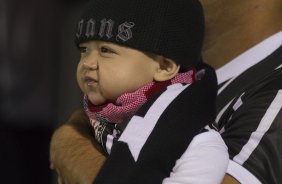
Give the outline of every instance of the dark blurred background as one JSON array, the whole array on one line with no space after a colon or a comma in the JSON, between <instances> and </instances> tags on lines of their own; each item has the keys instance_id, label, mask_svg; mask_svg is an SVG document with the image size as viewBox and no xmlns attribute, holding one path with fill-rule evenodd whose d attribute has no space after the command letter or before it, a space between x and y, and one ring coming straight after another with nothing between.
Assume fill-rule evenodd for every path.
<instances>
[{"instance_id":1,"label":"dark blurred background","mask_svg":"<svg viewBox=\"0 0 282 184\"><path fill-rule=\"evenodd\" d=\"M83 0L0 0L0 146L0 183L6 184L49 184L56 183L55 174L49 170L49 144L52 133L59 123L64 122L75 109L81 107L81 94L77 86L75 75L79 54L76 50L73 42L75 26L81 10L87 1Z\"/></svg>"}]
</instances>

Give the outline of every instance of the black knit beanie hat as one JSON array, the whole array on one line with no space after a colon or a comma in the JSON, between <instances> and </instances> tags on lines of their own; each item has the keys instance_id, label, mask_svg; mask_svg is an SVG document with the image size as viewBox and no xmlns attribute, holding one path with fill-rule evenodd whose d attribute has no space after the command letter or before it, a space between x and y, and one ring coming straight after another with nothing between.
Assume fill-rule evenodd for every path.
<instances>
[{"instance_id":1,"label":"black knit beanie hat","mask_svg":"<svg viewBox=\"0 0 282 184\"><path fill-rule=\"evenodd\" d=\"M76 33L75 42L77 46L82 42L93 40L98 40L110 42L136 49L138 50L163 56L173 60L183 67L192 66L200 62L201 52L204 35L204 18L202 6L198 0L91 0L78 23L78 27Z\"/></svg>"}]
</instances>

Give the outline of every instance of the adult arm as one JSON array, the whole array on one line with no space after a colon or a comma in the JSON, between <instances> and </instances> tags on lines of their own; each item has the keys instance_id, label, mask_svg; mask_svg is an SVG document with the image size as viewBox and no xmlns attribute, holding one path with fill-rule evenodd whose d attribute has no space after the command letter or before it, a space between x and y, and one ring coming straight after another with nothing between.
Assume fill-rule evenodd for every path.
<instances>
[{"instance_id":1,"label":"adult arm","mask_svg":"<svg viewBox=\"0 0 282 184\"><path fill-rule=\"evenodd\" d=\"M88 121L89 120L82 109L74 112L68 121L60 126L54 133L51 139L50 150L50 156L51 168L56 170L58 175L58 179L59 183L64 184L72 184L76 183L83 184L91 184L105 160L105 157L102 153L101 149L98 144L93 141L93 135L90 127Z\"/></svg>"}]
</instances>

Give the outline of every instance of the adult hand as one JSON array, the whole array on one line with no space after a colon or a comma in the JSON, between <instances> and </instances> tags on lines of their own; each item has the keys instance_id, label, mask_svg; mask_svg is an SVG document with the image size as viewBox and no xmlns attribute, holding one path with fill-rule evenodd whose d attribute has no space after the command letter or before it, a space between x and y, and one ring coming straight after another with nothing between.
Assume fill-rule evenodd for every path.
<instances>
[{"instance_id":1,"label":"adult hand","mask_svg":"<svg viewBox=\"0 0 282 184\"><path fill-rule=\"evenodd\" d=\"M90 125L88 119L83 110L76 110L72 115L68 121L57 129L54 133L51 140L50 149L50 167L56 171L58 175L58 184L91 184L95 178L106 158L103 154L101 149L99 145L95 142Z\"/></svg>"}]
</instances>

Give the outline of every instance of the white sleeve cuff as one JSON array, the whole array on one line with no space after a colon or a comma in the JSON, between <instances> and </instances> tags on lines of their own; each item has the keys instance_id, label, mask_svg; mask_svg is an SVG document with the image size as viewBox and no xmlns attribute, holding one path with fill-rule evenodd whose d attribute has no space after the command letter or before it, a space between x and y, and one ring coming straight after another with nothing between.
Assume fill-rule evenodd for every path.
<instances>
[{"instance_id":1,"label":"white sleeve cuff","mask_svg":"<svg viewBox=\"0 0 282 184\"><path fill-rule=\"evenodd\" d=\"M210 130L194 137L187 149L181 157L177 160L172 172L171 171L170 177L164 179L162 184L208 184L220 184L226 172L228 165L229 157L227 147L224 142L219 133L214 130Z\"/></svg>"}]
</instances>

